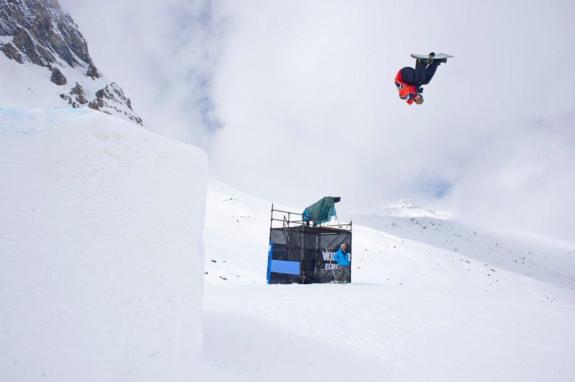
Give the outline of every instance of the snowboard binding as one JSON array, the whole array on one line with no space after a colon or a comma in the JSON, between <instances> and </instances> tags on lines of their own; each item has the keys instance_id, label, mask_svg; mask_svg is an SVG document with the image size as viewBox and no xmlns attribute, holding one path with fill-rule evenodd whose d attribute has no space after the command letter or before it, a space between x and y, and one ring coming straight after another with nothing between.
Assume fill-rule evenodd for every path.
<instances>
[{"instance_id":1,"label":"snowboard binding","mask_svg":"<svg viewBox=\"0 0 575 382\"><path fill-rule=\"evenodd\" d=\"M453 56L442 53L437 54L434 52L430 52L430 53L426 55L418 54L411 54L411 57L415 58L417 62L422 63L426 65L430 65L431 64L435 61L440 63L446 63L448 58L452 58Z\"/></svg>"}]
</instances>

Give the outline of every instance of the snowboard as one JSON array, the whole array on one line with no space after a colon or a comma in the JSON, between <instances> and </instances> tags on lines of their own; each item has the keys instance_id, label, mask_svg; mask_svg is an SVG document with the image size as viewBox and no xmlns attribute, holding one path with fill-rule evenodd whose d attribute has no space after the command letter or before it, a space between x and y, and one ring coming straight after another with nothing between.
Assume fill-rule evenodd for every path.
<instances>
[{"instance_id":1,"label":"snowboard","mask_svg":"<svg viewBox=\"0 0 575 382\"><path fill-rule=\"evenodd\" d=\"M453 58L454 56L443 53L437 53L431 58L434 59L446 59ZM414 53L410 54L411 57L417 59L430 59L430 58L429 54L412 54Z\"/></svg>"}]
</instances>

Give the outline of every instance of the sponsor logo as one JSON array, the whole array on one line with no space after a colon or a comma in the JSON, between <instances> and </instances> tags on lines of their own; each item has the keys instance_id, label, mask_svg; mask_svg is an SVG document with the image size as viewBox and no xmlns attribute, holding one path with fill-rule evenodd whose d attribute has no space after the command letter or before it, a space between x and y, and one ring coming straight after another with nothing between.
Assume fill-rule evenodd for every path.
<instances>
[{"instance_id":1,"label":"sponsor logo","mask_svg":"<svg viewBox=\"0 0 575 382\"><path fill-rule=\"evenodd\" d=\"M324 261L325 262L324 266L324 270L331 271L339 270L338 269L338 264L334 263L334 259L336 252L330 251L322 251L323 262Z\"/></svg>"},{"instance_id":2,"label":"sponsor logo","mask_svg":"<svg viewBox=\"0 0 575 382\"><path fill-rule=\"evenodd\" d=\"M322 256L324 261L334 261L335 252L329 251L322 251Z\"/></svg>"},{"instance_id":3,"label":"sponsor logo","mask_svg":"<svg viewBox=\"0 0 575 382\"><path fill-rule=\"evenodd\" d=\"M324 265L324 269L327 270L331 271L332 270L338 270L338 264L334 263L325 263Z\"/></svg>"}]
</instances>

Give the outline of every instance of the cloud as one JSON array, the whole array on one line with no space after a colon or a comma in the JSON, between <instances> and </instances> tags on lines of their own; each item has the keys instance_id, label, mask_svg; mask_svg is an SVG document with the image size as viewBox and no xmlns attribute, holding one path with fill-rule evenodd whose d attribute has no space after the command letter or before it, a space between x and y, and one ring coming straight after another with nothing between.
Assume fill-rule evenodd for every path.
<instances>
[{"instance_id":1,"label":"cloud","mask_svg":"<svg viewBox=\"0 0 575 382\"><path fill-rule=\"evenodd\" d=\"M514 128L505 129L498 137L498 141L477 145L472 163L468 166L475 173L464 176L458 183L457 197L461 214L471 220L479 221L485 225L504 225L520 230L528 230L548 235L571 240L575 239L575 229L571 223L575 212L575 206L572 189L575 184L575 177L571 165L575 159L575 133L572 129L575 119L572 114L567 117L557 116L552 118L524 122L520 133Z\"/></svg>"},{"instance_id":2,"label":"cloud","mask_svg":"<svg viewBox=\"0 0 575 382\"><path fill-rule=\"evenodd\" d=\"M217 174L233 183L272 199L290 200L300 204L331 194L342 195L344 205L376 205L386 200L407 197L423 203L443 203L458 210L467 219L505 223L506 227L532 229L575 239L575 231L562 229L568 212L540 219L542 211L574 211L573 197L553 189L575 184L575 176L557 169L572 157L573 134L560 126L573 125L574 116L568 97L559 96L575 85L574 71L565 70L575 64L573 53L565 50L575 30L568 16L574 9L570 2L459 2L455 1L365 2L242 1L222 3L223 10L233 22L214 80L214 97L223 129L217 132L212 159ZM400 67L413 64L408 53L433 51L452 53L457 57L439 68L435 79L425 90L426 102L420 107L406 105L397 98L392 79Z\"/></svg>"},{"instance_id":3,"label":"cloud","mask_svg":"<svg viewBox=\"0 0 575 382\"><path fill-rule=\"evenodd\" d=\"M152 1L104 0L99 2L63 0L87 37L95 61L108 76L126 85L139 111L142 106L157 131L183 141L200 142L208 149L213 173L233 185L269 199L304 206L325 195L342 195L342 208L367 207L406 197L422 204L453 208L464 218L504 227L535 231L575 241L575 229L568 228L575 204L569 191L575 184L575 175L567 167L573 162L575 138L570 128L575 120L570 94L575 87L575 55L569 48L575 27L571 20L575 7L571 1L487 1L463 2L452 0L395 2L369 1L184 1ZM408 53L434 51L450 52L456 57L440 69L424 93L426 100L422 106L407 106L397 96L392 78L400 67L414 64Z\"/></svg>"},{"instance_id":4,"label":"cloud","mask_svg":"<svg viewBox=\"0 0 575 382\"><path fill-rule=\"evenodd\" d=\"M209 93L215 55L218 53L220 24L214 17L212 1L204 0L195 1L177 0L149 0L136 2L128 0L101 0L96 2L85 0L61 0L63 9L72 15L88 42L91 54L97 66L109 78L120 83L133 99L134 108L142 114L147 127L161 134L180 140L205 145L210 131L219 128Z\"/></svg>"}]
</instances>

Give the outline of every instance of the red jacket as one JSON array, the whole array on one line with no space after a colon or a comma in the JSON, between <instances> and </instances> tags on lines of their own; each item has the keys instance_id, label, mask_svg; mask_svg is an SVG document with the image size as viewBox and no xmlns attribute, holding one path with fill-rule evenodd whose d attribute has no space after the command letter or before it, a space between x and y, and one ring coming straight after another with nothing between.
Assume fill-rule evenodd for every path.
<instances>
[{"instance_id":1,"label":"red jacket","mask_svg":"<svg viewBox=\"0 0 575 382\"><path fill-rule=\"evenodd\" d=\"M401 74L401 69L397 74L395 78L395 83L398 90L400 98L406 100L407 103L411 105L414 101L413 99L417 96L418 92L417 91L417 86L409 84L403 81Z\"/></svg>"}]
</instances>

